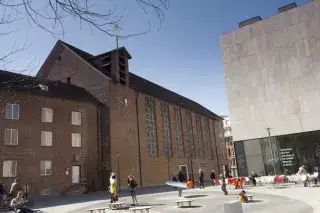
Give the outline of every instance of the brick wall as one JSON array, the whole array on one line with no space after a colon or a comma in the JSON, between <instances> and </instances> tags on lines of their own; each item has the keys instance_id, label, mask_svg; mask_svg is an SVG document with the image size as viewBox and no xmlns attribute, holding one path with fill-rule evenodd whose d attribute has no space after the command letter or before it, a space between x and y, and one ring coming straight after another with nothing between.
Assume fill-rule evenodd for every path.
<instances>
[{"instance_id":1,"label":"brick wall","mask_svg":"<svg viewBox=\"0 0 320 213\"><path fill-rule=\"evenodd\" d=\"M3 168L3 160L18 160L17 175L23 183L28 183L32 195L39 195L41 189L51 189L52 193L58 193L66 187L70 185L72 180L72 165L81 165L81 176L87 178L89 188L94 186L90 185L98 179L97 163L98 161L96 154L97 150L97 109L95 105L90 103L51 98L47 98L21 93L2 92L0 96L0 121L0 167L1 179L8 188L14 179L2 177ZM20 118L17 120L10 120L5 118L5 107L6 103L16 103L20 104ZM4 145L4 131L6 128L19 129L18 145ZM52 176L40 176L40 160L52 160ZM41 146L41 131L53 131L52 147L45 147ZM51 108L53 111L53 123L43 123L41 120L42 108ZM76 111L81 112L82 118L82 126L73 126L71 123L71 111ZM79 133L82 135L81 144L82 142L82 148L74 148L71 144L71 133ZM81 155L81 160L77 163L73 163L73 155ZM66 175L67 167L71 173Z\"/></svg>"}]
</instances>

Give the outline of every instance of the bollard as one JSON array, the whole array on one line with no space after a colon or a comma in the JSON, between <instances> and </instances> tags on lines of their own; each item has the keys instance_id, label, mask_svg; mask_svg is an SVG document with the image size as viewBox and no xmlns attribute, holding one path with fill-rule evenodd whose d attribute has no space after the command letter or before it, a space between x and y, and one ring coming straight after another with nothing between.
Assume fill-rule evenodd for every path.
<instances>
[{"instance_id":1,"label":"bollard","mask_svg":"<svg viewBox=\"0 0 320 213\"><path fill-rule=\"evenodd\" d=\"M224 213L243 213L242 204L240 201L231 201L233 202L225 203L224 204Z\"/></svg>"}]
</instances>

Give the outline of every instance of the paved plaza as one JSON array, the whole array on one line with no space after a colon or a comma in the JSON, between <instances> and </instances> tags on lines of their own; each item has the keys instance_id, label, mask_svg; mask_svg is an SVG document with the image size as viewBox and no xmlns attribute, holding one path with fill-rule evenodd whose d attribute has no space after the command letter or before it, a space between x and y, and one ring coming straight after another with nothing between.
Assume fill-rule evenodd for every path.
<instances>
[{"instance_id":1,"label":"paved plaza","mask_svg":"<svg viewBox=\"0 0 320 213\"><path fill-rule=\"evenodd\" d=\"M298 187L279 189L267 189L263 187L256 188L247 188L246 191L251 194L255 194L255 202L243 204L243 212L246 213L268 213L274 212L278 213L280 209L281 212L300 213L306 213L319 212L320 202L319 193L320 195L320 188L310 188ZM224 203L237 200L237 195L240 190L234 190L229 188L229 195L225 197L218 186L216 187L208 187L204 189L193 189L184 191L183 196L194 200L192 208L177 208L173 201L177 200L177 191L152 194L141 195L137 198L140 205L150 205L154 207L150 212L158 213L163 212L173 213L186 212L213 212L222 213ZM100 200L70 204L62 206L58 206L44 209L48 212L56 213L85 213L87 208L93 208L103 206L108 206L109 202L106 197L104 200L100 196ZM121 202L125 202L131 205L131 197L128 196L120 198ZM116 212L132 212L128 210L118 210ZM105 212L114 212L109 210Z\"/></svg>"}]
</instances>

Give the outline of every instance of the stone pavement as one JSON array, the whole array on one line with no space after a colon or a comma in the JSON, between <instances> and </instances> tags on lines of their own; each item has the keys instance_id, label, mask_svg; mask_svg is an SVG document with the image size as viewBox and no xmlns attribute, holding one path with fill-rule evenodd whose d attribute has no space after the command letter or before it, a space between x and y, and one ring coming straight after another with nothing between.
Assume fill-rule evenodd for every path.
<instances>
[{"instance_id":1,"label":"stone pavement","mask_svg":"<svg viewBox=\"0 0 320 213\"><path fill-rule=\"evenodd\" d=\"M300 213L307 213L318 212L313 210L313 208L317 209L320 203L318 204L316 195L320 193L320 188L308 188L300 187L280 189L268 189L259 187L257 188L248 188L246 191L255 195L256 202L245 204L243 206L244 213L269 213L274 212L278 213L280 209L281 212ZM167 192L155 194L142 195L138 196L138 202L142 205L152 205L153 209L149 212L159 213L161 212L176 213L191 212L195 213L200 212L213 212L222 213L224 203L237 199L238 190L229 189L229 195L225 197L218 186L216 187L208 187L205 189L197 189L185 190L182 195L194 199L193 208L182 208L184 209L177 208L173 201L177 199L177 192ZM59 212L62 213L66 212L71 213L85 213L87 209L102 206L108 206L109 201L105 200L99 203L92 203L80 204L70 212L70 208L61 208L56 211L47 211L51 213ZM130 197L124 197L120 199L123 202L131 203L132 202ZM131 212L127 210L119 210L116 212ZM107 212L111 212L109 209Z\"/></svg>"}]
</instances>

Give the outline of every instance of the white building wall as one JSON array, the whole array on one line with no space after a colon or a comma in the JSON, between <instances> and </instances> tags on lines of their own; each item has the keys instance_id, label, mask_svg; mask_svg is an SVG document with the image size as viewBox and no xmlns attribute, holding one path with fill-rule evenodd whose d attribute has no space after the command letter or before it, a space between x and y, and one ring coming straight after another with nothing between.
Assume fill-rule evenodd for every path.
<instances>
[{"instance_id":1,"label":"white building wall","mask_svg":"<svg viewBox=\"0 0 320 213\"><path fill-rule=\"evenodd\" d=\"M320 130L320 123L316 118L320 117L320 17L320 4L318 0L309 3L226 34L221 36L221 44L230 114L232 122L232 132L234 141L244 140L256 138L267 137L266 127L272 127L271 135L279 135L316 130Z\"/></svg>"}]
</instances>

